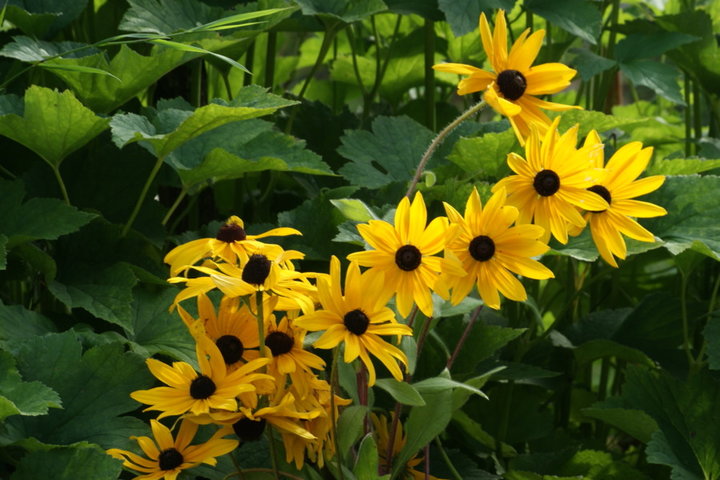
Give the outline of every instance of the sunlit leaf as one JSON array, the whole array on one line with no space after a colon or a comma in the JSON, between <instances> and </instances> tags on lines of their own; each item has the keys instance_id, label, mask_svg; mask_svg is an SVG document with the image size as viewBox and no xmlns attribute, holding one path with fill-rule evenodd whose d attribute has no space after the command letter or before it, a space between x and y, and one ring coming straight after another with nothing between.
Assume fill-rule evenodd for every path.
<instances>
[{"instance_id":1,"label":"sunlit leaf","mask_svg":"<svg viewBox=\"0 0 720 480\"><path fill-rule=\"evenodd\" d=\"M636 33L630 34L619 41L614 50L615 57L619 62L623 63L634 60L654 58L680 46L700 40L699 37L676 32L658 32L654 33Z\"/></svg>"},{"instance_id":2,"label":"sunlit leaf","mask_svg":"<svg viewBox=\"0 0 720 480\"><path fill-rule=\"evenodd\" d=\"M11 354L0 349L0 421L11 415L33 416L46 415L49 408L61 408L60 398L55 391L38 381L24 382L15 366L15 362Z\"/></svg>"},{"instance_id":3,"label":"sunlit leaf","mask_svg":"<svg viewBox=\"0 0 720 480\"><path fill-rule=\"evenodd\" d=\"M453 31L456 36L461 36L473 31L477 32L479 19L481 12L493 19L495 9L502 9L508 12L512 10L516 0L438 0L438 7L444 14Z\"/></svg>"},{"instance_id":4,"label":"sunlit leaf","mask_svg":"<svg viewBox=\"0 0 720 480\"><path fill-rule=\"evenodd\" d=\"M324 15L341 20L346 23L350 23L364 19L374 14L384 11L388 8L382 0L366 0L361 2L350 0L296 0L304 15Z\"/></svg>"},{"instance_id":5,"label":"sunlit leaf","mask_svg":"<svg viewBox=\"0 0 720 480\"><path fill-rule=\"evenodd\" d=\"M574 48L574 49L569 50L577 55L572 62L572 66L577 69L582 79L586 81L598 74L608 70L617 65L615 61L598 55L586 48Z\"/></svg>"},{"instance_id":6,"label":"sunlit leaf","mask_svg":"<svg viewBox=\"0 0 720 480\"><path fill-rule=\"evenodd\" d=\"M690 175L713 170L720 168L720 159L688 158L674 158L670 159L658 159L649 166L647 172L648 175Z\"/></svg>"},{"instance_id":7,"label":"sunlit leaf","mask_svg":"<svg viewBox=\"0 0 720 480\"><path fill-rule=\"evenodd\" d=\"M338 444L341 456L345 456L352 446L362 434L364 421L369 412L367 407L362 405L353 405L344 409L337 420Z\"/></svg>"},{"instance_id":8,"label":"sunlit leaf","mask_svg":"<svg viewBox=\"0 0 720 480\"><path fill-rule=\"evenodd\" d=\"M666 98L678 104L683 105L685 104L680 91L680 88L677 82L678 72L675 68L670 65L651 60L631 60L626 62L620 63L620 69L627 78L636 85L641 85L652 89L658 96Z\"/></svg>"},{"instance_id":9,"label":"sunlit leaf","mask_svg":"<svg viewBox=\"0 0 720 480\"><path fill-rule=\"evenodd\" d=\"M529 10L536 14L541 16L561 28L575 35L592 44L596 44L601 31L602 16L600 11L594 2L583 0L526 0L525 5Z\"/></svg>"},{"instance_id":10,"label":"sunlit leaf","mask_svg":"<svg viewBox=\"0 0 720 480\"><path fill-rule=\"evenodd\" d=\"M390 378L378 379L375 385L389 393L396 401L406 405L415 406L424 406L426 403L421 395L413 385Z\"/></svg>"}]
</instances>

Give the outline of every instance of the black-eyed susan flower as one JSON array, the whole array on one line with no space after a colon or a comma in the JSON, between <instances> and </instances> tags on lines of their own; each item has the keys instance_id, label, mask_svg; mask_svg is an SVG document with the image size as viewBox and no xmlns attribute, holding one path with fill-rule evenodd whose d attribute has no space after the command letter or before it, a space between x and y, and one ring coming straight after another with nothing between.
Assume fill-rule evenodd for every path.
<instances>
[{"instance_id":1,"label":"black-eyed susan flower","mask_svg":"<svg viewBox=\"0 0 720 480\"><path fill-rule=\"evenodd\" d=\"M106 452L113 457L123 461L123 466L141 473L134 479L153 480L175 480L182 470L190 469L202 463L214 466L217 462L216 458L232 451L238 446L239 441L221 438L232 433L232 429L226 428L219 430L206 442L198 445L190 445L198 429L198 425L183 419L175 440L169 429L156 420L151 420L151 427L154 439L143 436L130 438L136 440L147 457L146 458L129 451L118 449L110 449Z\"/></svg>"},{"instance_id":2,"label":"black-eyed susan flower","mask_svg":"<svg viewBox=\"0 0 720 480\"><path fill-rule=\"evenodd\" d=\"M458 275L465 273L459 263L448 258L442 258L434 255L444 249L448 225L447 217L437 217L427 224L427 211L422 195L417 192L411 205L407 196L402 199L395 213L394 226L382 220L371 220L366 224L361 224L357 227L360 234L374 250L353 253L348 256L349 260L369 268L366 273L369 284L382 285L385 291L396 292L396 301L398 312L404 317L408 317L414 302L427 317L432 316L433 308L431 289L441 292L447 290L443 288L435 288L442 272Z\"/></svg>"},{"instance_id":3,"label":"black-eyed susan flower","mask_svg":"<svg viewBox=\"0 0 720 480\"><path fill-rule=\"evenodd\" d=\"M344 296L341 288L340 261L333 255L330 266L330 278L322 277L318 279L318 292L322 308L298 318L293 324L309 331L326 330L313 344L317 348L330 349L344 343L344 362L349 363L359 357L368 369L369 375L369 385L374 385L376 377L375 369L369 355L372 354L380 360L397 380L402 380L402 372L397 362L407 366L407 358L400 349L382 339L381 335L411 335L412 331L407 325L396 323L394 312L385 305L393 292L375 275L361 274L358 264L352 261L346 273Z\"/></svg>"},{"instance_id":4,"label":"black-eyed susan flower","mask_svg":"<svg viewBox=\"0 0 720 480\"><path fill-rule=\"evenodd\" d=\"M170 274L174 276L205 258L220 259L229 263L244 263L249 258L248 250L255 250L266 244L256 240L263 238L273 236L302 235L296 229L284 227L276 228L257 235L248 235L245 230L243 221L238 216L232 216L219 229L216 238L201 238L178 246L171 250L164 258L164 262L170 265Z\"/></svg>"},{"instance_id":5,"label":"black-eyed susan flower","mask_svg":"<svg viewBox=\"0 0 720 480\"><path fill-rule=\"evenodd\" d=\"M448 203L444 204L447 215L451 223L458 226L455 236L448 242L446 249L461 261L467 274L450 280L452 289L451 302L456 305L465 297L476 284L484 303L491 308L500 309L499 290L505 297L518 301L524 301L527 297L524 287L514 274L536 279L546 279L554 276L550 270L539 262L530 258L545 253L550 247L538 240L544 232L542 227L530 224L511 226L518 216L518 209L505 204L507 192L501 187L492 196L483 209L477 189L473 189L467 201L464 217Z\"/></svg>"},{"instance_id":6,"label":"black-eyed susan flower","mask_svg":"<svg viewBox=\"0 0 720 480\"><path fill-rule=\"evenodd\" d=\"M197 373L190 364L183 362L174 362L171 367L150 357L146 362L152 374L167 385L146 390L141 390L131 393L131 397L141 403L151 405L144 411L153 410L162 412L158 418L189 413L197 415L207 413L213 409L237 411L238 403L236 399L238 395L256 390L255 382L263 380L273 380L272 376L254 372L269 362L267 358L258 358L247 363L228 374L225 362L221 353L215 344L208 337L198 337L196 341L196 351L201 373Z\"/></svg>"},{"instance_id":7,"label":"black-eyed susan flower","mask_svg":"<svg viewBox=\"0 0 720 480\"><path fill-rule=\"evenodd\" d=\"M527 28L507 51L507 27L504 11L500 9L496 15L494 31L492 33L484 13L480 15L479 29L483 46L493 71L488 71L469 65L453 63L443 63L432 66L435 70L469 76L458 83L458 94L463 95L474 92L485 91L482 98L500 114L507 116L521 143L526 139L530 131L530 125L535 124L543 134L551 122L541 109L561 111L580 107L549 102L539 99L536 95L554 94L566 88L577 72L561 63L549 63L532 66L540 50L545 33L543 29L531 34Z\"/></svg>"},{"instance_id":8,"label":"black-eyed susan flower","mask_svg":"<svg viewBox=\"0 0 720 480\"><path fill-rule=\"evenodd\" d=\"M603 146L587 143L580 149L576 149L578 126L574 126L561 135L557 132L558 116L542 138L536 128L532 128L530 136L525 145L526 159L514 153L508 154L508 165L516 173L499 181L493 188L493 193L504 187L508 194L507 203L519 209L518 224L534 223L543 227L546 231L540 241L547 243L551 234L563 244L567 243L570 224L582 229L586 223L579 210L603 210L607 208L607 202L601 197L586 189L601 182L605 173L603 169L594 167L592 159Z\"/></svg>"},{"instance_id":9,"label":"black-eyed susan flower","mask_svg":"<svg viewBox=\"0 0 720 480\"><path fill-rule=\"evenodd\" d=\"M630 217L648 218L666 215L667 211L663 207L647 202L635 200L635 198L656 190L664 183L665 177L660 175L647 177L637 180L638 176L645 170L652 156L652 147L642 148L641 142L631 142L617 150L605 165L608 174L599 182L586 189L603 198L608 204L607 208L587 212L585 216L589 223L592 237L599 253L606 262L614 267L618 266L614 257L626 259L627 249L622 234L639 241L655 242L654 235ZM593 130L585 143L601 144L599 136ZM593 159L594 167L602 168L604 160L601 155Z\"/></svg>"}]
</instances>

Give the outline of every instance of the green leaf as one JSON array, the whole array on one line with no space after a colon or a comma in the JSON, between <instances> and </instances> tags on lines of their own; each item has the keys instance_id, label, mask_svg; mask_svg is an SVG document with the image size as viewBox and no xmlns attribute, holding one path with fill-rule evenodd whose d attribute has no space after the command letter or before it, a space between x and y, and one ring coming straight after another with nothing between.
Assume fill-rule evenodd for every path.
<instances>
[{"instance_id":1,"label":"green leaf","mask_svg":"<svg viewBox=\"0 0 720 480\"><path fill-rule=\"evenodd\" d=\"M363 430L364 421L369 412L367 407L363 405L355 405L347 407L343 410L338 419L337 429L338 439L338 444L340 455L344 458L347 454L352 446L362 434Z\"/></svg>"},{"instance_id":2,"label":"green leaf","mask_svg":"<svg viewBox=\"0 0 720 480\"><path fill-rule=\"evenodd\" d=\"M387 7L382 0L366 0L361 2L350 0L296 0L297 4L301 7L303 15L323 15L340 20L346 23L350 23L367 18L374 14L387 10Z\"/></svg>"},{"instance_id":3,"label":"green leaf","mask_svg":"<svg viewBox=\"0 0 720 480\"><path fill-rule=\"evenodd\" d=\"M492 451L497 451L497 442L494 437L484 430L480 423L477 422L470 417L462 410L456 410L453 414L452 420L466 433L472 438L487 448ZM505 443L501 443L500 446L504 458L517 456L517 453L513 447Z\"/></svg>"},{"instance_id":4,"label":"green leaf","mask_svg":"<svg viewBox=\"0 0 720 480\"><path fill-rule=\"evenodd\" d=\"M86 7L88 0L55 0L51 2L28 0L15 0L7 6L6 19L21 29L26 33L37 37L50 36L67 26L78 17Z\"/></svg>"},{"instance_id":5,"label":"green leaf","mask_svg":"<svg viewBox=\"0 0 720 480\"><path fill-rule=\"evenodd\" d=\"M720 168L720 159L688 158L674 158L670 159L657 159L650 165L647 171L647 175L690 175L704 172Z\"/></svg>"},{"instance_id":6,"label":"green leaf","mask_svg":"<svg viewBox=\"0 0 720 480\"><path fill-rule=\"evenodd\" d=\"M198 26L223 17L225 12L222 8L209 6L199 1L189 0L128 0L130 7L125 13L118 27L121 31L152 33L165 35L191 29Z\"/></svg>"},{"instance_id":7,"label":"green leaf","mask_svg":"<svg viewBox=\"0 0 720 480\"><path fill-rule=\"evenodd\" d=\"M5 19L15 25L26 34L41 37L47 33L60 15L59 13L32 13L18 5L6 5L5 10Z\"/></svg>"},{"instance_id":8,"label":"green leaf","mask_svg":"<svg viewBox=\"0 0 720 480\"><path fill-rule=\"evenodd\" d=\"M66 58L76 58L99 53L98 49L89 44L69 41L53 42L40 40L26 36L14 36L12 42L6 43L0 51L0 56L16 59L25 62L41 62L51 57L62 56ZM65 53L72 51L82 49L82 50L71 53Z\"/></svg>"},{"instance_id":9,"label":"green leaf","mask_svg":"<svg viewBox=\"0 0 720 480\"><path fill-rule=\"evenodd\" d=\"M707 349L708 365L711 370L720 370L720 313L715 311L708 319L703 331L704 338L707 343Z\"/></svg>"},{"instance_id":10,"label":"green leaf","mask_svg":"<svg viewBox=\"0 0 720 480\"><path fill-rule=\"evenodd\" d=\"M0 270L5 270L7 266L7 249L8 237L3 234L0 234Z\"/></svg>"},{"instance_id":11,"label":"green leaf","mask_svg":"<svg viewBox=\"0 0 720 480\"><path fill-rule=\"evenodd\" d=\"M573 67L577 69L582 79L586 82L596 75L612 68L618 64L615 61L598 55L586 48L574 48L569 51L577 55L573 61Z\"/></svg>"},{"instance_id":12,"label":"green leaf","mask_svg":"<svg viewBox=\"0 0 720 480\"><path fill-rule=\"evenodd\" d=\"M79 149L107 128L110 119L99 117L81 104L70 91L61 92L37 86L32 86L25 92L23 112L0 112L0 134L8 137L34 151L54 168L57 168L67 155Z\"/></svg>"},{"instance_id":13,"label":"green leaf","mask_svg":"<svg viewBox=\"0 0 720 480\"><path fill-rule=\"evenodd\" d=\"M444 431L451 420L452 412L452 394L451 390L447 390L426 394L424 398L426 405L413 407L404 426L407 433L407 442L394 461L392 476L397 477L398 473L404 468L407 461L415 456L419 450L429 443L438 435Z\"/></svg>"},{"instance_id":14,"label":"green leaf","mask_svg":"<svg viewBox=\"0 0 720 480\"><path fill-rule=\"evenodd\" d=\"M55 480L75 480L81 478L91 478L95 480L116 480L122 469L122 463L106 454L101 448L85 443L76 445L49 450L32 452L22 458L9 480L35 480L43 478L51 478Z\"/></svg>"},{"instance_id":15,"label":"green leaf","mask_svg":"<svg viewBox=\"0 0 720 480\"><path fill-rule=\"evenodd\" d=\"M342 144L337 151L350 161L338 170L352 184L370 189L379 188L394 182L405 182L411 179L420 160L433 137L432 132L408 117L377 117L372 124L372 132L361 130L346 131L341 140Z\"/></svg>"},{"instance_id":16,"label":"green leaf","mask_svg":"<svg viewBox=\"0 0 720 480\"><path fill-rule=\"evenodd\" d=\"M415 383L412 385L415 389L423 394L430 392L436 392L445 390L462 389L487 399L487 395L479 389L465 383L456 381L446 377L432 377Z\"/></svg>"},{"instance_id":17,"label":"green leaf","mask_svg":"<svg viewBox=\"0 0 720 480\"><path fill-rule=\"evenodd\" d=\"M657 431L653 433L652 438L646 448L646 456L649 463L653 463L670 466L672 469L671 480L705 480L710 477L703 477L697 470L692 467L688 467L686 460L673 449L673 447L662 431Z\"/></svg>"},{"instance_id":18,"label":"green leaf","mask_svg":"<svg viewBox=\"0 0 720 480\"><path fill-rule=\"evenodd\" d=\"M601 31L602 17L601 13L592 1L581 0L525 0L525 7L534 13L546 19L564 30L589 42L594 45L596 44Z\"/></svg>"},{"instance_id":19,"label":"green leaf","mask_svg":"<svg viewBox=\"0 0 720 480\"><path fill-rule=\"evenodd\" d=\"M379 461L379 456L376 443L372 434L368 434L363 439L359 446L357 460L353 472L357 480L380 480L390 476L386 475L381 477L378 473Z\"/></svg>"},{"instance_id":20,"label":"green leaf","mask_svg":"<svg viewBox=\"0 0 720 480\"><path fill-rule=\"evenodd\" d=\"M344 199L334 199L329 201L348 219L357 222L366 222L372 219L378 219L370 207L362 201L357 199L346 198Z\"/></svg>"},{"instance_id":21,"label":"green leaf","mask_svg":"<svg viewBox=\"0 0 720 480\"><path fill-rule=\"evenodd\" d=\"M517 142L513 131L509 130L501 133L487 133L481 137L461 138L456 142L448 159L457 165L466 173L474 178L489 179L498 179L510 172L505 159Z\"/></svg>"},{"instance_id":22,"label":"green leaf","mask_svg":"<svg viewBox=\"0 0 720 480\"><path fill-rule=\"evenodd\" d=\"M478 19L483 11L487 16L492 17L495 9L502 9L508 12L512 10L516 0L438 0L438 7L444 13L447 20L450 25L455 36L461 36L478 29Z\"/></svg>"},{"instance_id":23,"label":"green leaf","mask_svg":"<svg viewBox=\"0 0 720 480\"><path fill-rule=\"evenodd\" d=\"M635 117L624 117L620 115L609 115L601 112L586 110L570 110L562 113L562 117L558 128L562 132L579 123L578 137L581 138L585 137L591 130L596 130L601 133L614 129L621 129L645 123L648 119Z\"/></svg>"},{"instance_id":24,"label":"green leaf","mask_svg":"<svg viewBox=\"0 0 720 480\"><path fill-rule=\"evenodd\" d=\"M15 366L15 361L10 353L0 350L0 397L0 422L10 415L37 416L47 414L49 408L61 408L61 400L57 393L45 385L38 381L27 382L23 381Z\"/></svg>"},{"instance_id":25,"label":"green leaf","mask_svg":"<svg viewBox=\"0 0 720 480\"><path fill-rule=\"evenodd\" d=\"M595 403L592 407L581 409L581 413L588 417L597 419L615 427L644 443L648 443L650 441L652 434L658 430L658 426L656 422L643 411L624 408L613 407L611 402Z\"/></svg>"},{"instance_id":26,"label":"green leaf","mask_svg":"<svg viewBox=\"0 0 720 480\"><path fill-rule=\"evenodd\" d=\"M602 358L613 357L624 360L631 363L644 364L648 366L654 366L655 362L639 350L625 346L613 341L604 339L596 339L583 343L572 351L579 365L587 365L595 360Z\"/></svg>"},{"instance_id":27,"label":"green leaf","mask_svg":"<svg viewBox=\"0 0 720 480\"><path fill-rule=\"evenodd\" d=\"M148 388L154 383L140 355L125 351L121 344L107 344L92 348L83 354L81 345L71 330L60 334L51 334L26 340L21 343L17 359L18 369L25 380L41 382L53 389L59 394L63 404L63 410L53 409L46 416L29 418L11 417L6 422L10 434L19 439L33 437L46 444L62 445L82 441L94 442L105 448L115 447L124 448L132 443L128 437L132 435L144 434L148 427L140 420L129 416L120 416L137 409L139 405L129 397L129 393L135 390Z\"/></svg>"},{"instance_id":28,"label":"green leaf","mask_svg":"<svg viewBox=\"0 0 720 480\"><path fill-rule=\"evenodd\" d=\"M716 193L720 187L720 176L708 175L702 176L690 175L688 176L673 176L667 177L665 184L658 190L643 198L643 200L663 206L669 213L665 216L642 221L645 227L663 240L663 246L676 255L687 249L691 249L720 261L720 226L717 221L720 216L720 198Z\"/></svg>"},{"instance_id":29,"label":"green leaf","mask_svg":"<svg viewBox=\"0 0 720 480\"><path fill-rule=\"evenodd\" d=\"M636 85L642 85L651 89L660 97L666 98L680 105L685 104L681 94L679 85L677 81L678 71L670 65L650 60L632 60L620 64L620 69L627 78Z\"/></svg>"},{"instance_id":30,"label":"green leaf","mask_svg":"<svg viewBox=\"0 0 720 480\"><path fill-rule=\"evenodd\" d=\"M0 211L4 212L0 217L0 229L7 238L7 248L11 249L17 245L35 240L53 240L70 233L75 232L95 218L95 214L79 211L75 207L69 206L60 200L51 198L34 198L24 201L25 191L22 182L18 181L12 182L0 179L0 190L4 193L0 197Z\"/></svg>"},{"instance_id":31,"label":"green leaf","mask_svg":"<svg viewBox=\"0 0 720 480\"><path fill-rule=\"evenodd\" d=\"M0 344L5 345L9 349L18 342L24 339L42 335L57 331L54 323L44 316L36 312L26 309L21 305L6 305L0 301Z\"/></svg>"},{"instance_id":32,"label":"green leaf","mask_svg":"<svg viewBox=\"0 0 720 480\"><path fill-rule=\"evenodd\" d=\"M110 123L115 144L120 148L130 143L138 142L157 157L164 157L187 142L207 132L226 124L271 114L281 108L293 105L298 103L268 93L260 86L252 85L241 89L237 95L230 103L217 99L210 104L191 111L168 102L162 103L158 110L149 109L150 118L135 114L116 114Z\"/></svg>"},{"instance_id":33,"label":"green leaf","mask_svg":"<svg viewBox=\"0 0 720 480\"><path fill-rule=\"evenodd\" d=\"M378 387L389 393L396 401L405 405L414 406L424 406L426 403L422 396L414 386L405 382L401 382L391 378L387 378L385 379L378 379L375 384Z\"/></svg>"},{"instance_id":34,"label":"green leaf","mask_svg":"<svg viewBox=\"0 0 720 480\"><path fill-rule=\"evenodd\" d=\"M634 60L655 58L670 50L674 49L680 46L700 40L700 37L685 34L677 32L665 32L639 33L629 34L619 41L614 50L615 58L621 63L623 63Z\"/></svg>"},{"instance_id":35,"label":"green leaf","mask_svg":"<svg viewBox=\"0 0 720 480\"><path fill-rule=\"evenodd\" d=\"M184 361L193 364L196 360L195 343L183 321L177 313L170 313L168 309L177 293L177 288L165 288L158 292L152 292L138 288L133 293L132 308L133 312L130 327L126 332L126 336L131 343L131 349L144 357L148 357L158 354L166 355L176 360Z\"/></svg>"}]
</instances>

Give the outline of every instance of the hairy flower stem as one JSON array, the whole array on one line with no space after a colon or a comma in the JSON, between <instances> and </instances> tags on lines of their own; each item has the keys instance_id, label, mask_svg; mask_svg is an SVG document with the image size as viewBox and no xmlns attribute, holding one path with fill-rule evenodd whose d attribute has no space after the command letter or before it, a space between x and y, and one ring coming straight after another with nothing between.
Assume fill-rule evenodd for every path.
<instances>
[{"instance_id":1,"label":"hairy flower stem","mask_svg":"<svg viewBox=\"0 0 720 480\"><path fill-rule=\"evenodd\" d=\"M483 100L472 106L444 128L433 140L423 155L416 169L415 174L405 195L409 199L414 192L429 160L446 137L456 128L466 120L480 111L486 106L486 102Z\"/></svg>"},{"instance_id":2,"label":"hairy flower stem","mask_svg":"<svg viewBox=\"0 0 720 480\"><path fill-rule=\"evenodd\" d=\"M164 162L164 157L160 156L157 160L144 185L133 210L121 233L122 238L126 236L133 224L143 204L148 191Z\"/></svg>"},{"instance_id":3,"label":"hairy flower stem","mask_svg":"<svg viewBox=\"0 0 720 480\"><path fill-rule=\"evenodd\" d=\"M470 333L482 310L484 305L480 305L473 313L456 346L450 357L447 362L446 367L450 371Z\"/></svg>"}]
</instances>

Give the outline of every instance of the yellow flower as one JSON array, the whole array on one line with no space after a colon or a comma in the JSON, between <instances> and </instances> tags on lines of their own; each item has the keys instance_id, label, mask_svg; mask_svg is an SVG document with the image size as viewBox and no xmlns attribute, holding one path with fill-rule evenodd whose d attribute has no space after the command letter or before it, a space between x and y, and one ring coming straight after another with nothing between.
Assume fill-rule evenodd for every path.
<instances>
[{"instance_id":1,"label":"yellow flower","mask_svg":"<svg viewBox=\"0 0 720 480\"><path fill-rule=\"evenodd\" d=\"M545 34L545 30L540 30L530 35L530 29L526 29L507 52L507 27L504 11L500 9L497 14L494 32L491 31L484 13L480 16L479 27L483 47L493 71L488 71L469 65L453 63L434 64L434 69L439 71L467 75L458 85L458 94L463 95L484 90L483 99L500 114L507 116L521 144L530 132L530 125L535 124L543 134L550 124L550 120L541 109L560 111L581 107L559 104L538 99L536 95L554 94L566 88L577 72L561 63L549 63L531 66L538 54Z\"/></svg>"},{"instance_id":2,"label":"yellow flower","mask_svg":"<svg viewBox=\"0 0 720 480\"><path fill-rule=\"evenodd\" d=\"M427 212L422 195L418 192L411 204L406 196L402 199L395 214L394 227L388 223L380 220L371 220L366 224L357 225L358 231L373 250L352 253L346 258L370 269L366 273L369 279L368 284L383 285L384 290L397 293L396 298L397 309L401 316L407 317L411 310L414 301L425 316L432 317L433 307L430 289L442 292L448 289L435 287L442 271L461 276L464 272L459 263L450 259L433 256L444 249L448 223L445 217L434 218L427 226Z\"/></svg>"},{"instance_id":3,"label":"yellow flower","mask_svg":"<svg viewBox=\"0 0 720 480\"><path fill-rule=\"evenodd\" d=\"M322 308L295 320L294 324L309 331L326 330L313 345L318 348L331 349L344 342L344 362L349 363L359 357L368 369L370 386L374 385L376 377L375 369L368 353L378 358L398 381L403 379L402 372L397 362L407 365L407 358L400 349L382 339L379 335L412 335L412 330L406 325L397 323L393 312L386 305L390 295L386 285L367 273L361 274L357 263L351 263L346 274L344 296L341 289L340 270L340 262L334 255L331 260L330 279L323 277L318 279L318 292Z\"/></svg>"},{"instance_id":4,"label":"yellow flower","mask_svg":"<svg viewBox=\"0 0 720 480\"><path fill-rule=\"evenodd\" d=\"M129 438L136 440L148 459L132 452L119 449L110 449L106 452L113 457L122 460L124 467L143 473L134 479L153 480L175 480L181 471L191 468L203 463L213 466L217 464L216 458L234 450L240 443L236 440L224 439L220 438L233 432L228 428L218 430L207 442L197 445L190 445L198 429L198 425L187 420L183 420L175 440L170 430L159 422L151 419L151 428L155 440L145 436Z\"/></svg>"},{"instance_id":5,"label":"yellow flower","mask_svg":"<svg viewBox=\"0 0 720 480\"><path fill-rule=\"evenodd\" d=\"M545 232L540 241L547 243L551 234L564 245L568 240L569 223L581 229L587 224L577 209L592 210L603 210L607 208L607 201L586 189L600 182L605 174L604 170L592 166L592 159L602 146L588 143L576 150L578 126L573 127L560 136L556 129L560 118L556 118L542 140L537 129L533 128L525 146L526 160L514 153L508 154L508 165L516 173L499 181L493 188L493 193L504 187L508 193L507 203L519 209L518 224L534 223L543 227Z\"/></svg>"},{"instance_id":6,"label":"yellow flower","mask_svg":"<svg viewBox=\"0 0 720 480\"><path fill-rule=\"evenodd\" d=\"M192 366L184 362L175 362L170 366L151 358L145 361L153 375L167 385L146 390L135 391L130 396L138 402L150 405L145 411L157 410L162 412L158 418L174 415L182 415L189 412L196 415L207 413L212 409L236 411L238 407L236 396L246 392L253 392L257 389L253 382L261 380L273 380L272 376L252 372L266 365L269 360L265 358L259 358L251 361L228 374L223 357L216 345L207 337L196 338L196 351L201 373L197 373Z\"/></svg>"},{"instance_id":7,"label":"yellow flower","mask_svg":"<svg viewBox=\"0 0 720 480\"><path fill-rule=\"evenodd\" d=\"M629 217L648 218L666 215L667 211L663 208L654 204L633 199L656 190L664 183L665 176L651 176L636 180L649 163L653 151L652 147L642 148L641 142L632 142L617 150L605 166L608 175L601 181L589 187L588 190L602 197L608 204L607 208L594 211L589 210L585 216L589 223L593 240L600 254L605 261L614 267L618 266L614 256L625 260L627 253L626 245L621 234L642 242L655 242L654 235ZM593 131L588 137L588 143L601 144L599 136ZM602 168L603 163L602 155L594 159L596 167Z\"/></svg>"},{"instance_id":8,"label":"yellow flower","mask_svg":"<svg viewBox=\"0 0 720 480\"><path fill-rule=\"evenodd\" d=\"M178 246L171 250L164 258L164 262L170 265L170 272L173 277L204 258L220 259L233 264L246 262L248 258L247 249L255 250L266 244L257 241L257 239L273 236L302 235L299 231L286 227L276 228L257 235L246 235L243 222L238 216L231 216L218 232L216 238L201 238Z\"/></svg>"},{"instance_id":9,"label":"yellow flower","mask_svg":"<svg viewBox=\"0 0 720 480\"><path fill-rule=\"evenodd\" d=\"M450 280L452 290L451 302L456 305L467 296L475 283L485 305L495 309L500 309L500 300L498 290L506 297L518 301L524 301L527 297L525 290L513 273L536 279L553 278L553 273L539 262L529 257L541 255L549 249L547 245L537 240L544 232L542 228L536 225L524 225L510 226L518 218L518 210L514 207L505 205L506 191L501 187L490 199L483 210L477 188L473 190L467 201L464 217L448 203L444 204L450 222L459 226L457 233L445 249L460 259L467 274Z\"/></svg>"}]
</instances>

